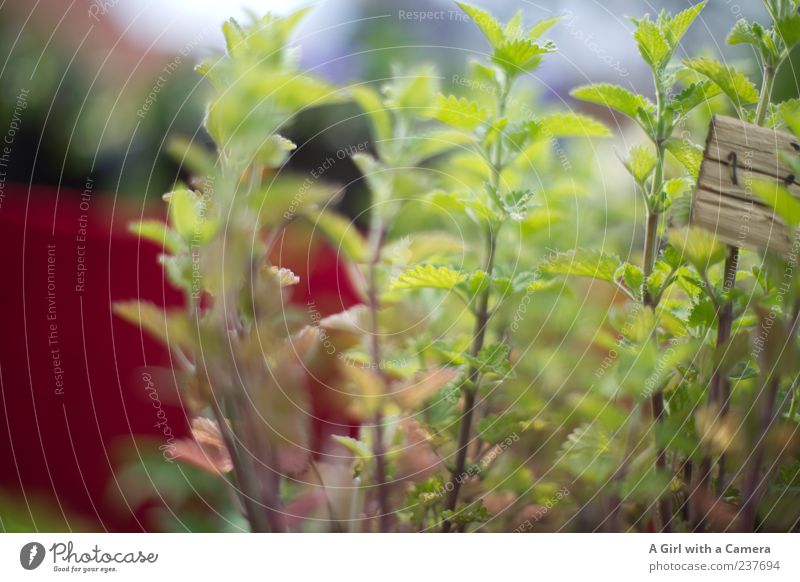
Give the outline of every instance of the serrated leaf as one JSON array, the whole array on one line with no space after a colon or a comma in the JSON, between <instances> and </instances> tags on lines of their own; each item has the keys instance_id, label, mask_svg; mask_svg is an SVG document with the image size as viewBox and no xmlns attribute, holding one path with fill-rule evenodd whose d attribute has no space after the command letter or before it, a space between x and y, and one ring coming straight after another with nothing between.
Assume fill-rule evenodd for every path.
<instances>
[{"instance_id":1,"label":"serrated leaf","mask_svg":"<svg viewBox=\"0 0 800 582\"><path fill-rule=\"evenodd\" d=\"M178 234L182 238L189 244L197 244L208 241L216 230L215 222L207 217L207 202L204 197L190 190L182 189L168 193L163 197L169 202L169 212L170 224Z\"/></svg>"},{"instance_id":2,"label":"serrated leaf","mask_svg":"<svg viewBox=\"0 0 800 582\"><path fill-rule=\"evenodd\" d=\"M601 122L587 115L568 112L548 115L526 123L525 128L532 139L543 138L549 139L567 137L606 137L610 135L609 129Z\"/></svg>"},{"instance_id":3,"label":"serrated leaf","mask_svg":"<svg viewBox=\"0 0 800 582\"><path fill-rule=\"evenodd\" d=\"M260 226L276 226L321 207L326 207L342 193L341 189L320 179L321 174L315 169L309 177L283 172L273 180L265 181L264 186L248 196L248 203L253 212L257 214Z\"/></svg>"},{"instance_id":4,"label":"serrated leaf","mask_svg":"<svg viewBox=\"0 0 800 582\"><path fill-rule=\"evenodd\" d=\"M770 126L776 128L784 125L790 129L796 136L800 133L800 99L795 98L784 101L780 103L771 105ZM787 161L796 159L792 157Z\"/></svg>"},{"instance_id":5,"label":"serrated leaf","mask_svg":"<svg viewBox=\"0 0 800 582\"><path fill-rule=\"evenodd\" d=\"M615 274L621 263L618 257L594 249L578 248L557 255L544 261L539 268L543 273L594 278L609 282L615 282Z\"/></svg>"},{"instance_id":6,"label":"serrated leaf","mask_svg":"<svg viewBox=\"0 0 800 582\"><path fill-rule=\"evenodd\" d=\"M628 158L622 162L638 183L643 184L650 175L655 167L657 160L655 154L650 146L642 145L636 145L631 148Z\"/></svg>"},{"instance_id":7,"label":"serrated leaf","mask_svg":"<svg viewBox=\"0 0 800 582\"><path fill-rule=\"evenodd\" d=\"M514 14L511 19L508 20L505 26L503 33L505 38L514 38L521 35L523 20L523 12L519 8Z\"/></svg>"},{"instance_id":8,"label":"serrated leaf","mask_svg":"<svg viewBox=\"0 0 800 582\"><path fill-rule=\"evenodd\" d=\"M189 348L195 344L189 322L183 310L177 309L171 309L165 310L150 302L130 301L113 303L113 310L115 314L125 320L138 326L166 346L177 346Z\"/></svg>"},{"instance_id":9,"label":"serrated leaf","mask_svg":"<svg viewBox=\"0 0 800 582\"><path fill-rule=\"evenodd\" d=\"M690 182L684 178L673 178L666 181L663 187L665 192L670 200L679 196L687 192L691 186Z\"/></svg>"},{"instance_id":10,"label":"serrated leaf","mask_svg":"<svg viewBox=\"0 0 800 582\"><path fill-rule=\"evenodd\" d=\"M482 374L493 374L502 377L508 377L511 373L511 364L509 360L510 351L510 347L503 343L495 343L483 347L475 358L464 353L464 358L476 369Z\"/></svg>"},{"instance_id":11,"label":"serrated leaf","mask_svg":"<svg viewBox=\"0 0 800 582\"><path fill-rule=\"evenodd\" d=\"M653 103L643 96L634 94L619 86L605 83L597 84L578 87L571 92L572 96L581 100L612 108L639 122L639 109L651 115L655 110Z\"/></svg>"},{"instance_id":12,"label":"serrated leaf","mask_svg":"<svg viewBox=\"0 0 800 582\"><path fill-rule=\"evenodd\" d=\"M390 199L393 193L393 174L377 159L370 154L362 153L356 153L351 156L351 159L364 177L371 193L373 205L380 204Z\"/></svg>"},{"instance_id":13,"label":"serrated leaf","mask_svg":"<svg viewBox=\"0 0 800 582\"><path fill-rule=\"evenodd\" d=\"M751 185L754 193L761 200L770 208L773 209L776 215L791 228L797 228L800 223L800 202L790 193L786 187L781 184L759 180L754 180Z\"/></svg>"},{"instance_id":14,"label":"serrated leaf","mask_svg":"<svg viewBox=\"0 0 800 582\"><path fill-rule=\"evenodd\" d=\"M665 65L671 54L671 49L669 44L660 30L650 19L646 17L639 21L637 28L634 32L634 37L641 56L654 70L659 70Z\"/></svg>"},{"instance_id":15,"label":"serrated leaf","mask_svg":"<svg viewBox=\"0 0 800 582\"><path fill-rule=\"evenodd\" d=\"M752 25L744 19L738 19L726 38L726 42L731 45L744 44L758 45L760 39L753 29Z\"/></svg>"},{"instance_id":16,"label":"serrated leaf","mask_svg":"<svg viewBox=\"0 0 800 582\"><path fill-rule=\"evenodd\" d=\"M794 13L780 19L774 24L787 49L790 49L800 42L800 14Z\"/></svg>"},{"instance_id":17,"label":"serrated leaf","mask_svg":"<svg viewBox=\"0 0 800 582\"><path fill-rule=\"evenodd\" d=\"M556 48L555 44L551 42L540 44L528 39L518 38L504 41L496 47L491 60L500 66L512 77L516 76L523 72L529 72L537 68L541 62L543 55L554 52Z\"/></svg>"},{"instance_id":18,"label":"serrated leaf","mask_svg":"<svg viewBox=\"0 0 800 582\"><path fill-rule=\"evenodd\" d=\"M466 3L460 2L456 2L460 9L467 14L480 29L493 46L500 44L504 39L503 29L498 21L488 12Z\"/></svg>"},{"instance_id":19,"label":"serrated leaf","mask_svg":"<svg viewBox=\"0 0 800 582\"><path fill-rule=\"evenodd\" d=\"M629 290L633 293L634 297L640 298L643 284L644 282L644 276L642 271L639 267L627 262L623 264L615 275L615 279L622 278Z\"/></svg>"},{"instance_id":20,"label":"serrated leaf","mask_svg":"<svg viewBox=\"0 0 800 582\"><path fill-rule=\"evenodd\" d=\"M181 136L172 136L167 143L167 152L171 158L177 162L182 168L187 169L193 176L207 176L212 174L214 170L215 162L213 155L198 141L193 141Z\"/></svg>"},{"instance_id":21,"label":"serrated leaf","mask_svg":"<svg viewBox=\"0 0 800 582\"><path fill-rule=\"evenodd\" d=\"M391 285L392 289L436 288L449 290L466 280L466 276L462 273L443 266L425 265L419 265L402 274L395 279Z\"/></svg>"},{"instance_id":22,"label":"serrated leaf","mask_svg":"<svg viewBox=\"0 0 800 582\"><path fill-rule=\"evenodd\" d=\"M254 155L254 161L265 165L269 167L278 167L284 164L288 158L291 151L297 148L296 144L290 140L277 134L273 134L263 141L257 150Z\"/></svg>"},{"instance_id":23,"label":"serrated leaf","mask_svg":"<svg viewBox=\"0 0 800 582\"><path fill-rule=\"evenodd\" d=\"M530 27L526 33L526 37L531 40L536 40L561 20L562 17L557 16L550 18L541 20Z\"/></svg>"},{"instance_id":24,"label":"serrated leaf","mask_svg":"<svg viewBox=\"0 0 800 582\"><path fill-rule=\"evenodd\" d=\"M678 45L682 38L697 16L703 9L707 3L705 0L672 16L666 15L659 17L658 23L667 42L673 51Z\"/></svg>"},{"instance_id":25,"label":"serrated leaf","mask_svg":"<svg viewBox=\"0 0 800 582\"><path fill-rule=\"evenodd\" d=\"M701 273L705 273L708 268L723 261L726 255L726 248L712 233L698 227L688 227L690 228L675 229L670 231L667 236L668 241L673 247L680 254Z\"/></svg>"},{"instance_id":26,"label":"serrated leaf","mask_svg":"<svg viewBox=\"0 0 800 582\"><path fill-rule=\"evenodd\" d=\"M532 422L514 413L504 413L506 414L489 415L479 421L477 425L477 431L481 438L490 445L513 442L515 436L531 427Z\"/></svg>"},{"instance_id":27,"label":"serrated leaf","mask_svg":"<svg viewBox=\"0 0 800 582\"><path fill-rule=\"evenodd\" d=\"M698 302L694 304L689 315L688 324L693 327L706 328L712 327L715 322L716 316L715 308L709 298L701 298Z\"/></svg>"},{"instance_id":28,"label":"serrated leaf","mask_svg":"<svg viewBox=\"0 0 800 582\"><path fill-rule=\"evenodd\" d=\"M499 217L488 205L477 199L467 199L458 197L456 194L450 194L441 192L437 192L431 195L431 201L434 205L438 206L440 210L464 213L476 222L483 223L497 221Z\"/></svg>"},{"instance_id":29,"label":"serrated leaf","mask_svg":"<svg viewBox=\"0 0 800 582\"><path fill-rule=\"evenodd\" d=\"M559 285L559 281L556 279L545 279L541 278L532 282L526 286L525 290L529 293L533 293L549 291L553 289Z\"/></svg>"},{"instance_id":30,"label":"serrated leaf","mask_svg":"<svg viewBox=\"0 0 800 582\"><path fill-rule=\"evenodd\" d=\"M305 218L328 239L335 251L344 255L350 262L359 263L365 261L368 244L357 228L348 218L328 210L305 212Z\"/></svg>"},{"instance_id":31,"label":"serrated leaf","mask_svg":"<svg viewBox=\"0 0 800 582\"><path fill-rule=\"evenodd\" d=\"M391 117L380 97L378 93L370 87L364 85L360 85L351 88L350 93L356 103L366 114L370 120L372 128L373 135L376 141L381 141L390 139L392 135L392 126Z\"/></svg>"},{"instance_id":32,"label":"serrated leaf","mask_svg":"<svg viewBox=\"0 0 800 582\"><path fill-rule=\"evenodd\" d=\"M467 280L466 283L467 288L470 294L474 296L484 292L490 285L492 281L484 271L479 270L472 273Z\"/></svg>"},{"instance_id":33,"label":"serrated leaf","mask_svg":"<svg viewBox=\"0 0 800 582\"><path fill-rule=\"evenodd\" d=\"M685 140L670 139L665 142L665 147L686 169L691 176L696 179L699 173L703 157L703 149L699 146Z\"/></svg>"},{"instance_id":34,"label":"serrated leaf","mask_svg":"<svg viewBox=\"0 0 800 582\"><path fill-rule=\"evenodd\" d=\"M705 58L695 58L684 61L684 65L714 82L731 101L737 109L748 104L756 103L759 98L759 93L757 88L745 75L734 68L723 64L713 59Z\"/></svg>"},{"instance_id":35,"label":"serrated leaf","mask_svg":"<svg viewBox=\"0 0 800 582\"><path fill-rule=\"evenodd\" d=\"M453 383L461 376L462 372L459 368L451 367L442 367L416 373L412 378L397 382L393 382L390 387L391 394L395 401L401 406L403 410L412 411L416 410L432 397Z\"/></svg>"},{"instance_id":36,"label":"serrated leaf","mask_svg":"<svg viewBox=\"0 0 800 582\"><path fill-rule=\"evenodd\" d=\"M670 104L673 110L680 115L685 115L699 105L720 94L722 91L718 85L710 81L706 81L698 83L692 83L672 98Z\"/></svg>"},{"instance_id":37,"label":"serrated leaf","mask_svg":"<svg viewBox=\"0 0 800 582\"><path fill-rule=\"evenodd\" d=\"M458 98L453 95L446 97L440 94L438 97L438 103L433 113L433 117L443 123L452 127L470 132L480 125L486 122L488 118L488 111L483 107L474 101L469 101L465 98Z\"/></svg>"},{"instance_id":38,"label":"serrated leaf","mask_svg":"<svg viewBox=\"0 0 800 582\"><path fill-rule=\"evenodd\" d=\"M331 439L346 448L355 457L364 462L371 460L373 456L371 447L366 443L357 439L341 435L332 435Z\"/></svg>"},{"instance_id":39,"label":"serrated leaf","mask_svg":"<svg viewBox=\"0 0 800 582\"><path fill-rule=\"evenodd\" d=\"M386 96L386 104L402 115L409 116L419 116L426 115L433 104L436 97L439 93L439 82L435 71L430 66L424 65L405 70L396 68L392 82L383 89Z\"/></svg>"},{"instance_id":40,"label":"serrated leaf","mask_svg":"<svg viewBox=\"0 0 800 582\"><path fill-rule=\"evenodd\" d=\"M454 149L464 149L463 147L475 141L475 136L460 131L448 129L441 129L432 131L419 135L410 136L406 139L408 143L408 153L404 159L406 164L413 164L437 156Z\"/></svg>"}]
</instances>

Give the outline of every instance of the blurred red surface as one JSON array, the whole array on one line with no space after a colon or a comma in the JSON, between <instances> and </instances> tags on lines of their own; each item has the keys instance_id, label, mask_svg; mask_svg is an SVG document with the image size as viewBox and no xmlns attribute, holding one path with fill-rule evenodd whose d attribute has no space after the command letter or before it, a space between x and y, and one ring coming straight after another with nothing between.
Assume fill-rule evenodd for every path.
<instances>
[{"instance_id":1,"label":"blurred red surface","mask_svg":"<svg viewBox=\"0 0 800 582\"><path fill-rule=\"evenodd\" d=\"M137 531L153 528L134 510L121 511L109 505L108 491L115 486L113 475L117 460L113 451L140 436L164 437L141 375L146 367L170 366L169 355L163 347L112 314L111 302L138 298L164 306L179 305L183 297L167 283L156 258L161 249L128 234L126 223L141 217L141 206L130 200L117 199L97 193L82 197L80 192L6 185L0 207L0 249L3 273L0 289L0 411L0 489L54 500L68 514L78 514L96 530ZM293 269L304 281L292 301L306 306L311 300L323 316L358 302L343 266L327 245L309 240L306 232L295 229L282 238L275 254L282 265ZM316 451L330 432L353 434L358 428L326 403L324 384L311 379L309 387L316 420L313 427ZM188 436L188 419L176 399L174 386L161 386L159 395L174 437ZM157 206L144 215L157 218L163 210Z\"/></svg>"}]
</instances>

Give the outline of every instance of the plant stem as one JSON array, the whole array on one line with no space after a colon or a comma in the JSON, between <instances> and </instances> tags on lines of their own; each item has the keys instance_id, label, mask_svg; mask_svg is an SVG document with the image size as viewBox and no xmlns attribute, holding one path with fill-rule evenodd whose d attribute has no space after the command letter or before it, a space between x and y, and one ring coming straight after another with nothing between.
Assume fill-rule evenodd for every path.
<instances>
[{"instance_id":1,"label":"plant stem","mask_svg":"<svg viewBox=\"0 0 800 582\"><path fill-rule=\"evenodd\" d=\"M458 448L456 454L456 462L451 473L450 481L453 486L445 502L445 510L456 511L461 484L465 469L471 433L471 427L475 409L477 392L481 374L479 369L471 367L466 381L462 384L461 389L464 396L464 411L459 431ZM476 317L470 354L474 359L483 347L487 328L490 317L489 304L492 285L488 285L480 295L476 313ZM489 186L495 193L499 191L504 162L502 135L498 135L492 159ZM496 233L492 224L487 225L486 241L487 247L484 271L490 280L493 274L496 251ZM498 98L497 119L504 118L511 87L511 79L505 79ZM446 519L442 525L442 533L451 532L452 523Z\"/></svg>"},{"instance_id":2,"label":"plant stem","mask_svg":"<svg viewBox=\"0 0 800 582\"><path fill-rule=\"evenodd\" d=\"M775 68L773 64L769 63L765 65L762 81L762 84L759 101L757 106L756 115L756 124L760 126L764 124L774 82Z\"/></svg>"},{"instance_id":3,"label":"plant stem","mask_svg":"<svg viewBox=\"0 0 800 582\"><path fill-rule=\"evenodd\" d=\"M643 300L645 305L654 311L657 306L647 284L648 279L653 272L657 256L659 241L659 229L661 213L655 210L660 203L661 190L663 186L663 176L665 152L662 135L663 127L663 114L659 113L659 125L656 146L657 160L649 199L645 235L643 266L642 270L644 277ZM669 496L664 495L658 502L658 507L662 531L667 532L671 531L672 505ZM665 410L663 394L659 388L651 397L651 408L653 421L659 424L663 419ZM658 471L666 471L666 453L665 449L657 448L655 466ZM660 113L663 105L663 95L661 90L658 90L658 107Z\"/></svg>"},{"instance_id":4,"label":"plant stem","mask_svg":"<svg viewBox=\"0 0 800 582\"><path fill-rule=\"evenodd\" d=\"M381 393L385 393L387 389L387 384L381 361L381 351L378 320L379 302L377 282L377 270L386 233L384 222L377 209L372 209L376 216L371 219L369 241L371 250L368 268L368 287L367 291L371 325L369 349L371 362L373 369L378 376L381 384ZM388 532L391 527L391 514L389 502L389 492L387 480L387 471L384 442L383 415L382 407L379 403L375 415L373 452L375 459L375 475L379 512L379 531Z\"/></svg>"},{"instance_id":5,"label":"plant stem","mask_svg":"<svg viewBox=\"0 0 800 582\"><path fill-rule=\"evenodd\" d=\"M759 479L765 452L765 441L768 433L777 415L773 411L779 382L777 376L762 385L759 396L761 401L758 438L749 469L743 488L743 502L741 512L742 516L740 530L744 532L755 532L757 525L757 507L761 496L759 492L762 480Z\"/></svg>"},{"instance_id":6,"label":"plant stem","mask_svg":"<svg viewBox=\"0 0 800 582\"><path fill-rule=\"evenodd\" d=\"M716 399L720 414L726 414L729 408L730 388L730 383L728 378L715 369L712 378L710 400ZM730 336L734 319L732 302L728 300L723 303L719 317L716 345L718 347L727 342ZM725 264L725 271L723 285L723 292L727 293L735 286L737 272L739 253L738 247L730 246ZM723 453L718 462L717 494L721 496L724 492L725 464L725 457Z\"/></svg>"},{"instance_id":7,"label":"plant stem","mask_svg":"<svg viewBox=\"0 0 800 582\"><path fill-rule=\"evenodd\" d=\"M224 443L229 452L233 467L233 471L239 486L238 494L244 508L252 532L257 533L270 532L270 527L265 515L259 503L255 502L255 481L247 466L243 463L238 451L234 437L216 397L212 395L211 402L212 409Z\"/></svg>"},{"instance_id":8,"label":"plant stem","mask_svg":"<svg viewBox=\"0 0 800 582\"><path fill-rule=\"evenodd\" d=\"M471 431L472 419L474 414L477 391L481 373L479 369L471 366L467 379L461 387L464 394L464 414L461 421L456 461L451 476L451 483L453 487L448 494L445 505L445 509L454 511L457 505L461 483L465 470ZM491 289L487 287L480 296L470 354L474 359L483 347L489 316L488 303ZM496 244L495 233L489 228L487 239L487 256L485 272L490 275L493 270L496 251ZM451 522L444 521L442 530L445 534L451 530Z\"/></svg>"}]
</instances>

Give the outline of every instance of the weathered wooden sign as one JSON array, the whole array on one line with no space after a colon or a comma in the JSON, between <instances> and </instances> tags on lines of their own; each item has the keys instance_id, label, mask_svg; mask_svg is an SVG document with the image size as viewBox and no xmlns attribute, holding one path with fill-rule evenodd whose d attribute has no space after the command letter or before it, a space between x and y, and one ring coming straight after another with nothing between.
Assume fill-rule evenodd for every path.
<instances>
[{"instance_id":1,"label":"weathered wooden sign","mask_svg":"<svg viewBox=\"0 0 800 582\"><path fill-rule=\"evenodd\" d=\"M783 222L753 193L752 184L756 181L773 181L783 183L793 195L800 197L800 178L795 176L783 160L781 152L795 156L800 155L800 145L797 138L788 133L758 126L725 116L715 116L710 125L704 155L692 204L692 223L716 233L718 239L733 246L772 250L783 253L791 251L791 234Z\"/></svg>"}]
</instances>

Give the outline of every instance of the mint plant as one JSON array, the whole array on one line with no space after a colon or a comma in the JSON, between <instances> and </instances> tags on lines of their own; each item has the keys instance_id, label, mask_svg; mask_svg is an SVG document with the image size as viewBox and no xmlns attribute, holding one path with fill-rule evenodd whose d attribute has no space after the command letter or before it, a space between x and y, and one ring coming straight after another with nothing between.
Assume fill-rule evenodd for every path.
<instances>
[{"instance_id":1,"label":"mint plant","mask_svg":"<svg viewBox=\"0 0 800 582\"><path fill-rule=\"evenodd\" d=\"M632 19L634 43L653 75L652 97L607 82L577 87L573 97L625 116L638 126L644 138L619 157L646 211L641 250L625 260L605 249L605 233L577 234L578 216L591 206L600 179L590 147L608 148L607 142L580 139L609 137L606 125L583 113L555 111L541 104L526 81L557 48L544 38L558 17L526 25L521 11L504 24L474 5L458 4L489 43L486 57L470 61L450 91L433 66L397 66L387 81L336 86L300 68L290 35L306 11L224 24L227 53L197 67L214 90L204 123L216 151L178 140L171 148L193 178L166 195L168 220L132 224L135 234L163 246L162 264L173 285L185 292L185 310L168 310L136 301L115 305L116 312L168 345L194 435L175 455L212 473L233 501L224 518L257 531L533 531L544 529L672 531L795 528L798 521L774 523L774 507L791 516L782 493L797 485L796 432L800 414L795 375L800 291L793 273L796 258L725 248L714 235L690 224L691 195L704 156L700 142L710 111L724 108L746 121L800 133L797 101L771 103L774 76L800 38L796 3L768 2L772 27L739 21L728 42L753 46L762 72L761 89L735 67L707 58L675 59L682 39L706 6L703 1L682 11ZM295 171L293 156L299 146L286 137L293 120L308 109L334 106L365 122L370 136L367 148L341 148L361 174L371 203L354 221L334 210L343 188ZM301 277L269 259L272 247L299 222L325 237L346 263L361 304L326 317L290 301ZM312 451L314 395L308 386L312 377L325 383L326 396L361 424L358 436L334 435ZM792 230L800 225L795 185L753 181L752 190ZM562 277L590 278L610 290L610 307L571 297ZM576 312L598 327L590 332L566 320ZM588 244L561 252L567 239ZM793 157L785 161L800 176L800 167Z\"/></svg>"}]
</instances>

